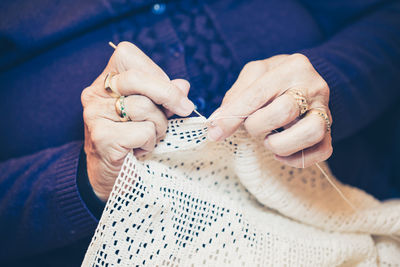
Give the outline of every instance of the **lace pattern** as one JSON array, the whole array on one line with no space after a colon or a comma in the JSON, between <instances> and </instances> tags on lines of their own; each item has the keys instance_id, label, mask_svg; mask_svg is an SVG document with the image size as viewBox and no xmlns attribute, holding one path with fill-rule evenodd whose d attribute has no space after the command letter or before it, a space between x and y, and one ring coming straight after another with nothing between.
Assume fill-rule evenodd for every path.
<instances>
[{"instance_id":1,"label":"lace pattern","mask_svg":"<svg viewBox=\"0 0 400 267\"><path fill-rule=\"evenodd\" d=\"M361 265L369 266L399 264L400 244L384 235L400 234L400 205L398 201L382 203L360 190L335 182L357 208L357 212L352 211L321 175L317 168L312 167L302 170L286 167L273 160L273 155L264 149L260 141L250 138L242 128L223 142L209 142L206 138L207 129L202 118L190 118L179 120L170 120L166 138L159 143L152 155L137 160L132 154L128 155L119 175L84 260L83 266L139 266L143 265L154 266L275 266L279 265L304 266Z\"/></svg>"}]
</instances>

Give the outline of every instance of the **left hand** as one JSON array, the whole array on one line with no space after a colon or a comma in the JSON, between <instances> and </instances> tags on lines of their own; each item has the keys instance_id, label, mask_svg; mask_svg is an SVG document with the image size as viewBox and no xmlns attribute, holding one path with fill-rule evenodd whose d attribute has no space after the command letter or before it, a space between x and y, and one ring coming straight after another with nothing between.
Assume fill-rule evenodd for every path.
<instances>
[{"instance_id":1,"label":"left hand","mask_svg":"<svg viewBox=\"0 0 400 267\"><path fill-rule=\"evenodd\" d=\"M248 132L253 136L261 136L265 138L264 145L275 154L276 159L294 167L306 167L329 158L332 153L331 137L329 129L332 120L328 105L329 101L329 88L326 82L316 71L306 56L299 54L279 55L264 60L254 61L246 64L232 88L226 93L221 106L209 117L212 122L209 128L209 139L218 141L230 136L243 123ZM300 104L294 95L288 92L299 92L306 100L309 110L321 111L329 117L328 123L320 113L307 111L306 116L300 116ZM280 132L271 132L281 127L285 129ZM239 118L234 116L244 116Z\"/></svg>"}]
</instances>

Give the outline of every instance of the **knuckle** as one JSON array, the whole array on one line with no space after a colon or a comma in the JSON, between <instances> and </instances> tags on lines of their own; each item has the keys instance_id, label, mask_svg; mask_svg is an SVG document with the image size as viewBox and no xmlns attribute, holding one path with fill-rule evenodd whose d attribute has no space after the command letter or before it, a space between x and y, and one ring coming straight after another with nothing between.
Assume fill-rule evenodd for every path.
<instances>
[{"instance_id":1,"label":"knuckle","mask_svg":"<svg viewBox=\"0 0 400 267\"><path fill-rule=\"evenodd\" d=\"M327 159L332 155L333 151L333 147L332 147L331 143L329 143L324 150L325 150L324 153L324 159L322 160L326 160Z\"/></svg>"},{"instance_id":2,"label":"knuckle","mask_svg":"<svg viewBox=\"0 0 400 267\"><path fill-rule=\"evenodd\" d=\"M286 105L281 105L282 104L278 105L274 105L276 106L272 109L274 110L274 115L277 116L281 116L285 113L287 113L287 107L284 106Z\"/></svg>"},{"instance_id":3,"label":"knuckle","mask_svg":"<svg viewBox=\"0 0 400 267\"><path fill-rule=\"evenodd\" d=\"M107 141L107 131L106 131L100 127L96 126L94 126L93 129L90 134L90 137L94 144L96 144L103 143L106 139Z\"/></svg>"},{"instance_id":4,"label":"knuckle","mask_svg":"<svg viewBox=\"0 0 400 267\"><path fill-rule=\"evenodd\" d=\"M143 134L146 139L155 139L156 135L156 129L154 123L149 121L146 121L145 123L145 127L143 129Z\"/></svg>"},{"instance_id":5,"label":"knuckle","mask_svg":"<svg viewBox=\"0 0 400 267\"><path fill-rule=\"evenodd\" d=\"M277 143L275 138L272 137L274 136L270 136L268 139L268 148L274 153L278 155L283 156L280 154L279 147L278 143Z\"/></svg>"},{"instance_id":6,"label":"knuckle","mask_svg":"<svg viewBox=\"0 0 400 267\"><path fill-rule=\"evenodd\" d=\"M324 122L320 119L321 121L317 124L316 125L313 136L316 142L322 141L325 136L326 133L325 122Z\"/></svg>"},{"instance_id":7,"label":"knuckle","mask_svg":"<svg viewBox=\"0 0 400 267\"><path fill-rule=\"evenodd\" d=\"M292 117L292 113L290 109L285 109L280 113L281 119L281 120L280 124L283 124L278 126L278 127L281 126L288 124L290 122Z\"/></svg>"},{"instance_id":8,"label":"knuckle","mask_svg":"<svg viewBox=\"0 0 400 267\"><path fill-rule=\"evenodd\" d=\"M281 139L281 141L277 140L282 138L272 138L275 136L270 136L269 143L269 147L272 152L280 156L287 157L285 156L289 156L294 153L292 152L291 151L292 147L288 147L284 145L283 144Z\"/></svg>"},{"instance_id":9,"label":"knuckle","mask_svg":"<svg viewBox=\"0 0 400 267\"><path fill-rule=\"evenodd\" d=\"M308 123L308 127L305 127L303 132L304 136L304 140L307 140L307 144L309 145L313 145L323 140L325 136L326 132L326 127L325 122L319 115L313 114L313 116Z\"/></svg>"},{"instance_id":10,"label":"knuckle","mask_svg":"<svg viewBox=\"0 0 400 267\"><path fill-rule=\"evenodd\" d=\"M150 122L149 121L148 126L145 127L143 132L144 136L144 142L142 146L141 147L148 151L153 150L156 142L156 131L154 123Z\"/></svg>"},{"instance_id":11,"label":"knuckle","mask_svg":"<svg viewBox=\"0 0 400 267\"><path fill-rule=\"evenodd\" d=\"M329 87L326 81L321 77L320 77L317 82L317 84L318 82L317 87L321 89L320 90L322 94L328 96L329 98L329 91L330 93Z\"/></svg>"},{"instance_id":12,"label":"knuckle","mask_svg":"<svg viewBox=\"0 0 400 267\"><path fill-rule=\"evenodd\" d=\"M134 112L133 113L137 115L144 115L151 111L153 111L155 107L154 103L148 97L139 95L132 95L134 96L129 96L128 99L127 104L134 109Z\"/></svg>"},{"instance_id":13,"label":"knuckle","mask_svg":"<svg viewBox=\"0 0 400 267\"><path fill-rule=\"evenodd\" d=\"M122 164L124 159L123 154L116 152L118 151L111 150L108 154L108 158L109 162L113 165L117 165Z\"/></svg>"},{"instance_id":14,"label":"knuckle","mask_svg":"<svg viewBox=\"0 0 400 267\"><path fill-rule=\"evenodd\" d=\"M160 132L158 133L160 137L166 136L165 135L168 127L168 123L166 119L164 119L159 125Z\"/></svg>"},{"instance_id":15,"label":"knuckle","mask_svg":"<svg viewBox=\"0 0 400 267\"><path fill-rule=\"evenodd\" d=\"M124 49L134 47L136 46L130 42L126 41L123 41L119 43L117 47L117 48Z\"/></svg>"},{"instance_id":16,"label":"knuckle","mask_svg":"<svg viewBox=\"0 0 400 267\"><path fill-rule=\"evenodd\" d=\"M234 90L233 89L229 89L225 94L225 95L222 102L223 105L230 102L233 96L234 92Z\"/></svg>"},{"instance_id":17,"label":"knuckle","mask_svg":"<svg viewBox=\"0 0 400 267\"><path fill-rule=\"evenodd\" d=\"M176 107L177 104L181 98L182 97L180 91L173 83L170 82L169 81L164 90L161 90L159 95L160 97L160 99L157 104L158 104L162 105L168 109Z\"/></svg>"},{"instance_id":18,"label":"knuckle","mask_svg":"<svg viewBox=\"0 0 400 267\"><path fill-rule=\"evenodd\" d=\"M147 151L152 151L154 148L156 143L156 139L155 137L153 138L148 138L144 144L143 147L146 148Z\"/></svg>"},{"instance_id":19,"label":"knuckle","mask_svg":"<svg viewBox=\"0 0 400 267\"><path fill-rule=\"evenodd\" d=\"M154 110L155 106L151 99L147 98L149 97L141 96L138 100L138 106L143 110L150 111Z\"/></svg>"},{"instance_id":20,"label":"knuckle","mask_svg":"<svg viewBox=\"0 0 400 267\"><path fill-rule=\"evenodd\" d=\"M298 106L296 102L291 100L292 99L289 99L283 103L278 107L278 112L277 116L280 116L281 118L281 124L285 125L292 121L296 116L298 112Z\"/></svg>"},{"instance_id":21,"label":"knuckle","mask_svg":"<svg viewBox=\"0 0 400 267\"><path fill-rule=\"evenodd\" d=\"M89 121L96 117L96 113L97 113L95 108L90 106L88 106L83 109L83 118L85 122Z\"/></svg>"},{"instance_id":22,"label":"knuckle","mask_svg":"<svg viewBox=\"0 0 400 267\"><path fill-rule=\"evenodd\" d=\"M251 72L260 70L265 68L265 65L263 61L261 60L255 60L257 61L253 61L246 63L244 67L242 68L246 71Z\"/></svg>"},{"instance_id":23,"label":"knuckle","mask_svg":"<svg viewBox=\"0 0 400 267\"><path fill-rule=\"evenodd\" d=\"M254 127L254 119L251 117L250 117L244 121L244 126L246 130L250 135L254 137L258 135L258 133L255 128L257 127Z\"/></svg>"},{"instance_id":24,"label":"knuckle","mask_svg":"<svg viewBox=\"0 0 400 267\"><path fill-rule=\"evenodd\" d=\"M93 97L93 94L91 92L91 87L88 87L84 89L81 94L81 102L83 107L87 106L91 101Z\"/></svg>"},{"instance_id":25,"label":"knuckle","mask_svg":"<svg viewBox=\"0 0 400 267\"><path fill-rule=\"evenodd\" d=\"M265 99L263 95L259 93L253 93L241 92L241 94L237 96L237 100L239 100L239 98L242 98L241 102L245 105L250 107L253 109L259 109L264 103L265 105ZM265 88L264 84L260 82L257 82L254 86L254 92L264 92L264 88Z\"/></svg>"},{"instance_id":26,"label":"knuckle","mask_svg":"<svg viewBox=\"0 0 400 267\"><path fill-rule=\"evenodd\" d=\"M164 93L165 100L176 98L178 94L179 96L179 89L173 83L169 82L168 81L168 85L167 85L165 90L164 91L165 95Z\"/></svg>"},{"instance_id":27,"label":"knuckle","mask_svg":"<svg viewBox=\"0 0 400 267\"><path fill-rule=\"evenodd\" d=\"M290 54L290 59L293 64L302 66L310 64L308 58L304 55L299 53L295 53L291 55Z\"/></svg>"},{"instance_id":28,"label":"knuckle","mask_svg":"<svg viewBox=\"0 0 400 267\"><path fill-rule=\"evenodd\" d=\"M322 103L328 103L329 101L330 91L329 87L327 83L322 77L318 77L317 79L314 79L313 83L308 90L308 93L310 97L315 99Z\"/></svg>"},{"instance_id":29,"label":"knuckle","mask_svg":"<svg viewBox=\"0 0 400 267\"><path fill-rule=\"evenodd\" d=\"M122 58L129 55L132 50L132 48L136 48L136 46L135 45L131 43L126 41L123 41L118 44L118 45L115 52L118 57L118 58Z\"/></svg>"}]
</instances>

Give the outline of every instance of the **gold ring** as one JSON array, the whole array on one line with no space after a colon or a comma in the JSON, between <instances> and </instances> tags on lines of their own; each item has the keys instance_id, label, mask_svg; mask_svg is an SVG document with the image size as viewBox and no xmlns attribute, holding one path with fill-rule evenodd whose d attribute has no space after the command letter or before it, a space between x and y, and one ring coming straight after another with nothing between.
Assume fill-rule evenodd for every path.
<instances>
[{"instance_id":1,"label":"gold ring","mask_svg":"<svg viewBox=\"0 0 400 267\"><path fill-rule=\"evenodd\" d=\"M104 81L104 87L108 94L114 98L117 98L121 96L116 90L112 88L111 84L111 80L113 76L117 75L117 73L113 72L111 72L107 74Z\"/></svg>"},{"instance_id":2,"label":"gold ring","mask_svg":"<svg viewBox=\"0 0 400 267\"><path fill-rule=\"evenodd\" d=\"M121 121L124 122L129 121L131 120L127 113L126 112L125 101L125 96L120 96L120 97L116 99L115 103L115 107L116 111L119 116Z\"/></svg>"},{"instance_id":3,"label":"gold ring","mask_svg":"<svg viewBox=\"0 0 400 267\"><path fill-rule=\"evenodd\" d=\"M290 89L286 91L286 93L294 97L299 108L299 116L301 116L309 110L309 106L306 98L301 91L293 89Z\"/></svg>"},{"instance_id":4,"label":"gold ring","mask_svg":"<svg viewBox=\"0 0 400 267\"><path fill-rule=\"evenodd\" d=\"M323 108L314 108L310 110L309 110L307 114L307 115L312 114L316 114L318 115L325 121L326 127L327 132L330 132L331 128L331 122L327 113Z\"/></svg>"}]
</instances>

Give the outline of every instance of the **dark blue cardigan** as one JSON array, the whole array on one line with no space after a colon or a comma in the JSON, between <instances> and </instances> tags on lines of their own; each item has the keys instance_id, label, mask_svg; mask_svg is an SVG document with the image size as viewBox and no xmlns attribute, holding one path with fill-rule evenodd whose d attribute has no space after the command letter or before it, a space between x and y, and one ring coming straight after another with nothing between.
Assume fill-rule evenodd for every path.
<instances>
[{"instance_id":1,"label":"dark blue cardigan","mask_svg":"<svg viewBox=\"0 0 400 267\"><path fill-rule=\"evenodd\" d=\"M50 0L25 1L17 0L0 2L0 109L1 119L0 142L0 262L5 261L9 264L73 266L79 265L98 220L101 204L97 203L85 176L84 153L80 156L83 137L82 109L80 103L80 92L100 74L112 52L106 43L127 40L135 43L149 55L173 78L187 78L192 86L190 97L202 113L209 115L219 104L225 92L234 81L239 71L247 61L267 58L277 54L298 52L305 54L331 88L330 105L334 121L333 127L334 153L328 164L340 180L359 187L381 199L399 197L400 179L396 164L399 160L400 142L400 125L397 118L400 88L400 1L368 0L323 0L268 0L174 1L158 4L151 0L58 1Z\"/></svg>"}]
</instances>

